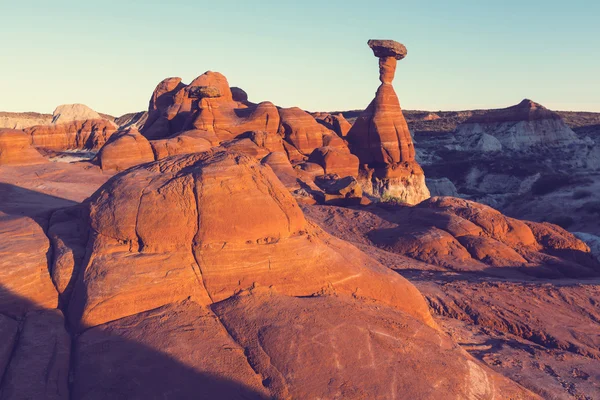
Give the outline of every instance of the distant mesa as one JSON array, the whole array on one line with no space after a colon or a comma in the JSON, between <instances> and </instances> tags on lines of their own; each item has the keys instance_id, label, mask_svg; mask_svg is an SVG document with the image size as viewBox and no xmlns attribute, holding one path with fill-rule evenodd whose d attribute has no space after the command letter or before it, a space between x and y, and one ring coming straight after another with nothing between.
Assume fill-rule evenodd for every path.
<instances>
[{"instance_id":1,"label":"distant mesa","mask_svg":"<svg viewBox=\"0 0 600 400\"><path fill-rule=\"evenodd\" d=\"M456 136L461 147L466 150L474 150L486 152L499 151L503 149L514 151L524 151L533 146L554 146L567 145L582 142L573 131L569 128L558 114L529 99L525 99L517 105L502 109L490 110L484 113L473 115L457 127Z\"/></svg>"}]
</instances>

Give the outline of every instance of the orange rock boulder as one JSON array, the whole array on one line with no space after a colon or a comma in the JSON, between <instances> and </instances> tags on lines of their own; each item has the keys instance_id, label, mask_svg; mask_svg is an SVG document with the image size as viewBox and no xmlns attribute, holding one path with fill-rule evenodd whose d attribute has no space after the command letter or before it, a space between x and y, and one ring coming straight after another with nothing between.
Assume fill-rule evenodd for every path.
<instances>
[{"instance_id":1,"label":"orange rock boulder","mask_svg":"<svg viewBox=\"0 0 600 400\"><path fill-rule=\"evenodd\" d=\"M356 178L358 176L359 164L359 159L355 155L351 154L349 150L330 147L321 147L314 150L309 157L307 161L319 164L324 170L325 174L336 174L342 177L351 176Z\"/></svg>"},{"instance_id":2,"label":"orange rock boulder","mask_svg":"<svg viewBox=\"0 0 600 400\"><path fill-rule=\"evenodd\" d=\"M133 127L125 131L115 134L100 150L96 158L98 162L103 170L112 170L121 171L136 165L147 162L154 161L154 155L152 147L147 139L138 132L137 128Z\"/></svg>"},{"instance_id":3,"label":"orange rock boulder","mask_svg":"<svg viewBox=\"0 0 600 400\"><path fill-rule=\"evenodd\" d=\"M334 133L316 121L314 117L297 107L282 109L279 110L281 118L279 132L285 139L289 143L302 154L308 156L314 149L324 146L324 138L327 134L336 135Z\"/></svg>"}]
</instances>

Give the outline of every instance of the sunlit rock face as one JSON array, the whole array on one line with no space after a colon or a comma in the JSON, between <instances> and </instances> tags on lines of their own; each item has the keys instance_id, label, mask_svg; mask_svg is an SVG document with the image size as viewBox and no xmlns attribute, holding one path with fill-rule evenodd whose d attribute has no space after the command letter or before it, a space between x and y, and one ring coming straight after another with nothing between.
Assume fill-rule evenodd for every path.
<instances>
[{"instance_id":1,"label":"sunlit rock face","mask_svg":"<svg viewBox=\"0 0 600 400\"><path fill-rule=\"evenodd\" d=\"M397 96L392 84L395 74L397 60L400 60L406 56L406 48L398 42L390 41L370 40L369 45L379 59L381 84L376 93L375 98L357 120L346 136L351 150L359 158L361 166L361 182L366 192L379 197L391 196L409 204L416 204L430 197L423 171L416 161L414 145Z\"/></svg>"}]
</instances>

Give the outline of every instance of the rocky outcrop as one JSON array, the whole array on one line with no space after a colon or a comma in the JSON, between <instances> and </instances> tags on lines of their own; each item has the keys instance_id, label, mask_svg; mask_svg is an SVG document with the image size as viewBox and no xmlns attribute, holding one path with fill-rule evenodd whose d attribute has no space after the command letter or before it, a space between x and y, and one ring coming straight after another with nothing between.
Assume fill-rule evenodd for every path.
<instances>
[{"instance_id":1,"label":"rocky outcrop","mask_svg":"<svg viewBox=\"0 0 600 400\"><path fill-rule=\"evenodd\" d=\"M114 134L105 145L101 148L96 157L96 162L100 165L103 170L108 170L121 171L139 164L154 161L154 153L149 141L143 136L139 132L135 126L124 131Z\"/></svg>"},{"instance_id":2,"label":"rocky outcrop","mask_svg":"<svg viewBox=\"0 0 600 400\"><path fill-rule=\"evenodd\" d=\"M390 273L353 248L331 238L319 230L314 231L306 222L296 202L271 171L246 156L223 152L209 152L172 158L135 168L111 181L93 196L90 205L90 218L93 232L88 247L95 249L85 270L76 283L70 305L71 319L80 327L89 327L192 297L201 304L208 304L230 297L238 291L257 285L274 286L282 293L293 295L310 295L330 287L340 294L352 294L359 290L360 296L400 309L430 324L427 308L410 284L396 274ZM166 213L157 213L156 210L170 210Z\"/></svg>"},{"instance_id":3,"label":"rocky outcrop","mask_svg":"<svg viewBox=\"0 0 600 400\"><path fill-rule=\"evenodd\" d=\"M349 150L330 147L321 147L314 150L309 157L307 161L318 164L323 168L325 174L336 174L342 177L351 176L356 178L358 176L359 164L359 160L355 155L351 154Z\"/></svg>"},{"instance_id":4,"label":"rocky outcrop","mask_svg":"<svg viewBox=\"0 0 600 400\"><path fill-rule=\"evenodd\" d=\"M456 134L460 141L464 141L463 147L467 150L472 149L483 151L498 151L504 148L513 151L525 151L534 146L564 146L580 141L575 133L567 126L559 115L530 100L526 99L517 105L503 109L492 110L479 115L474 115L457 127Z\"/></svg>"},{"instance_id":5,"label":"rocky outcrop","mask_svg":"<svg viewBox=\"0 0 600 400\"><path fill-rule=\"evenodd\" d=\"M333 131L341 137L345 137L351 128L353 126L345 118L341 113L336 114L322 113L315 113L313 115L319 123L323 124L324 126Z\"/></svg>"},{"instance_id":6,"label":"rocky outcrop","mask_svg":"<svg viewBox=\"0 0 600 400\"><path fill-rule=\"evenodd\" d=\"M317 148L324 146L324 136L335 134L324 126L318 123L314 117L297 107L281 109L279 109L281 120L279 130L280 135L281 135L303 155L308 156Z\"/></svg>"},{"instance_id":7,"label":"rocky outcrop","mask_svg":"<svg viewBox=\"0 0 600 400\"><path fill-rule=\"evenodd\" d=\"M59 151L80 149L97 150L101 148L106 142L117 130L117 126L112 122L105 119L96 119L94 120L80 120L57 124L34 126L24 130L30 136L33 147Z\"/></svg>"},{"instance_id":8,"label":"rocky outcrop","mask_svg":"<svg viewBox=\"0 0 600 400\"><path fill-rule=\"evenodd\" d=\"M397 62L406 56L406 48L398 42L388 41L370 40L369 45L379 59L381 85L377 91L375 98L354 124L347 136L351 151L357 155L363 168L362 181L366 191L378 196L392 196L410 204L416 204L430 196L426 185L423 171L416 161L413 142L396 94L392 85Z\"/></svg>"},{"instance_id":9,"label":"rocky outcrop","mask_svg":"<svg viewBox=\"0 0 600 400\"><path fill-rule=\"evenodd\" d=\"M28 311L55 308L58 304L58 294L50 277L47 260L47 254L49 250L49 242L41 226L29 217L6 215L0 212L0 313L18 318L23 317ZM26 303L19 299L27 299Z\"/></svg>"},{"instance_id":10,"label":"rocky outcrop","mask_svg":"<svg viewBox=\"0 0 600 400\"><path fill-rule=\"evenodd\" d=\"M149 141L155 154L155 159L161 159L173 155L186 154L206 151L220 143L217 137L213 134L209 132L197 130L190 130L179 134L171 138Z\"/></svg>"},{"instance_id":11,"label":"rocky outcrop","mask_svg":"<svg viewBox=\"0 0 600 400\"><path fill-rule=\"evenodd\" d=\"M5 129L0 129L0 165L27 165L44 163L48 161L35 149L30 145L30 137L21 130Z\"/></svg>"},{"instance_id":12,"label":"rocky outcrop","mask_svg":"<svg viewBox=\"0 0 600 400\"><path fill-rule=\"evenodd\" d=\"M141 132L149 139L163 139L187 130L193 129L206 131L215 134L221 141L230 140L245 132L256 131L276 132L279 125L279 118L277 110L273 104L266 102L254 105L241 98L236 90L236 101L226 79L222 74L209 71L197 78L188 85L183 84L180 78L167 78L158 85L150 99L148 119Z\"/></svg>"}]
</instances>

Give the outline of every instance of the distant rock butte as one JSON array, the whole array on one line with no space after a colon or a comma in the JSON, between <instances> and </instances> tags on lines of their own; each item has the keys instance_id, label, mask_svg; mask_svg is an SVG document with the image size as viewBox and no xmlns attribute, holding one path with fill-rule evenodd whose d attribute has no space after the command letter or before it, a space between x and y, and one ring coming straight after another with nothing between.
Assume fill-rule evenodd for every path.
<instances>
[{"instance_id":1,"label":"distant rock butte","mask_svg":"<svg viewBox=\"0 0 600 400\"><path fill-rule=\"evenodd\" d=\"M66 104L58 106L54 111L53 114L52 124L57 124L68 123L74 121L99 120L103 118L96 112L90 108L85 105L81 104Z\"/></svg>"},{"instance_id":2,"label":"distant rock butte","mask_svg":"<svg viewBox=\"0 0 600 400\"><path fill-rule=\"evenodd\" d=\"M564 122L558 114L545 108L541 105L530 100L526 99L517 105L503 109L491 110L481 114L473 115L457 127L456 136L462 149L490 152L506 149L514 151L524 151L533 146L554 146L567 145L582 142L577 136Z\"/></svg>"}]
</instances>

